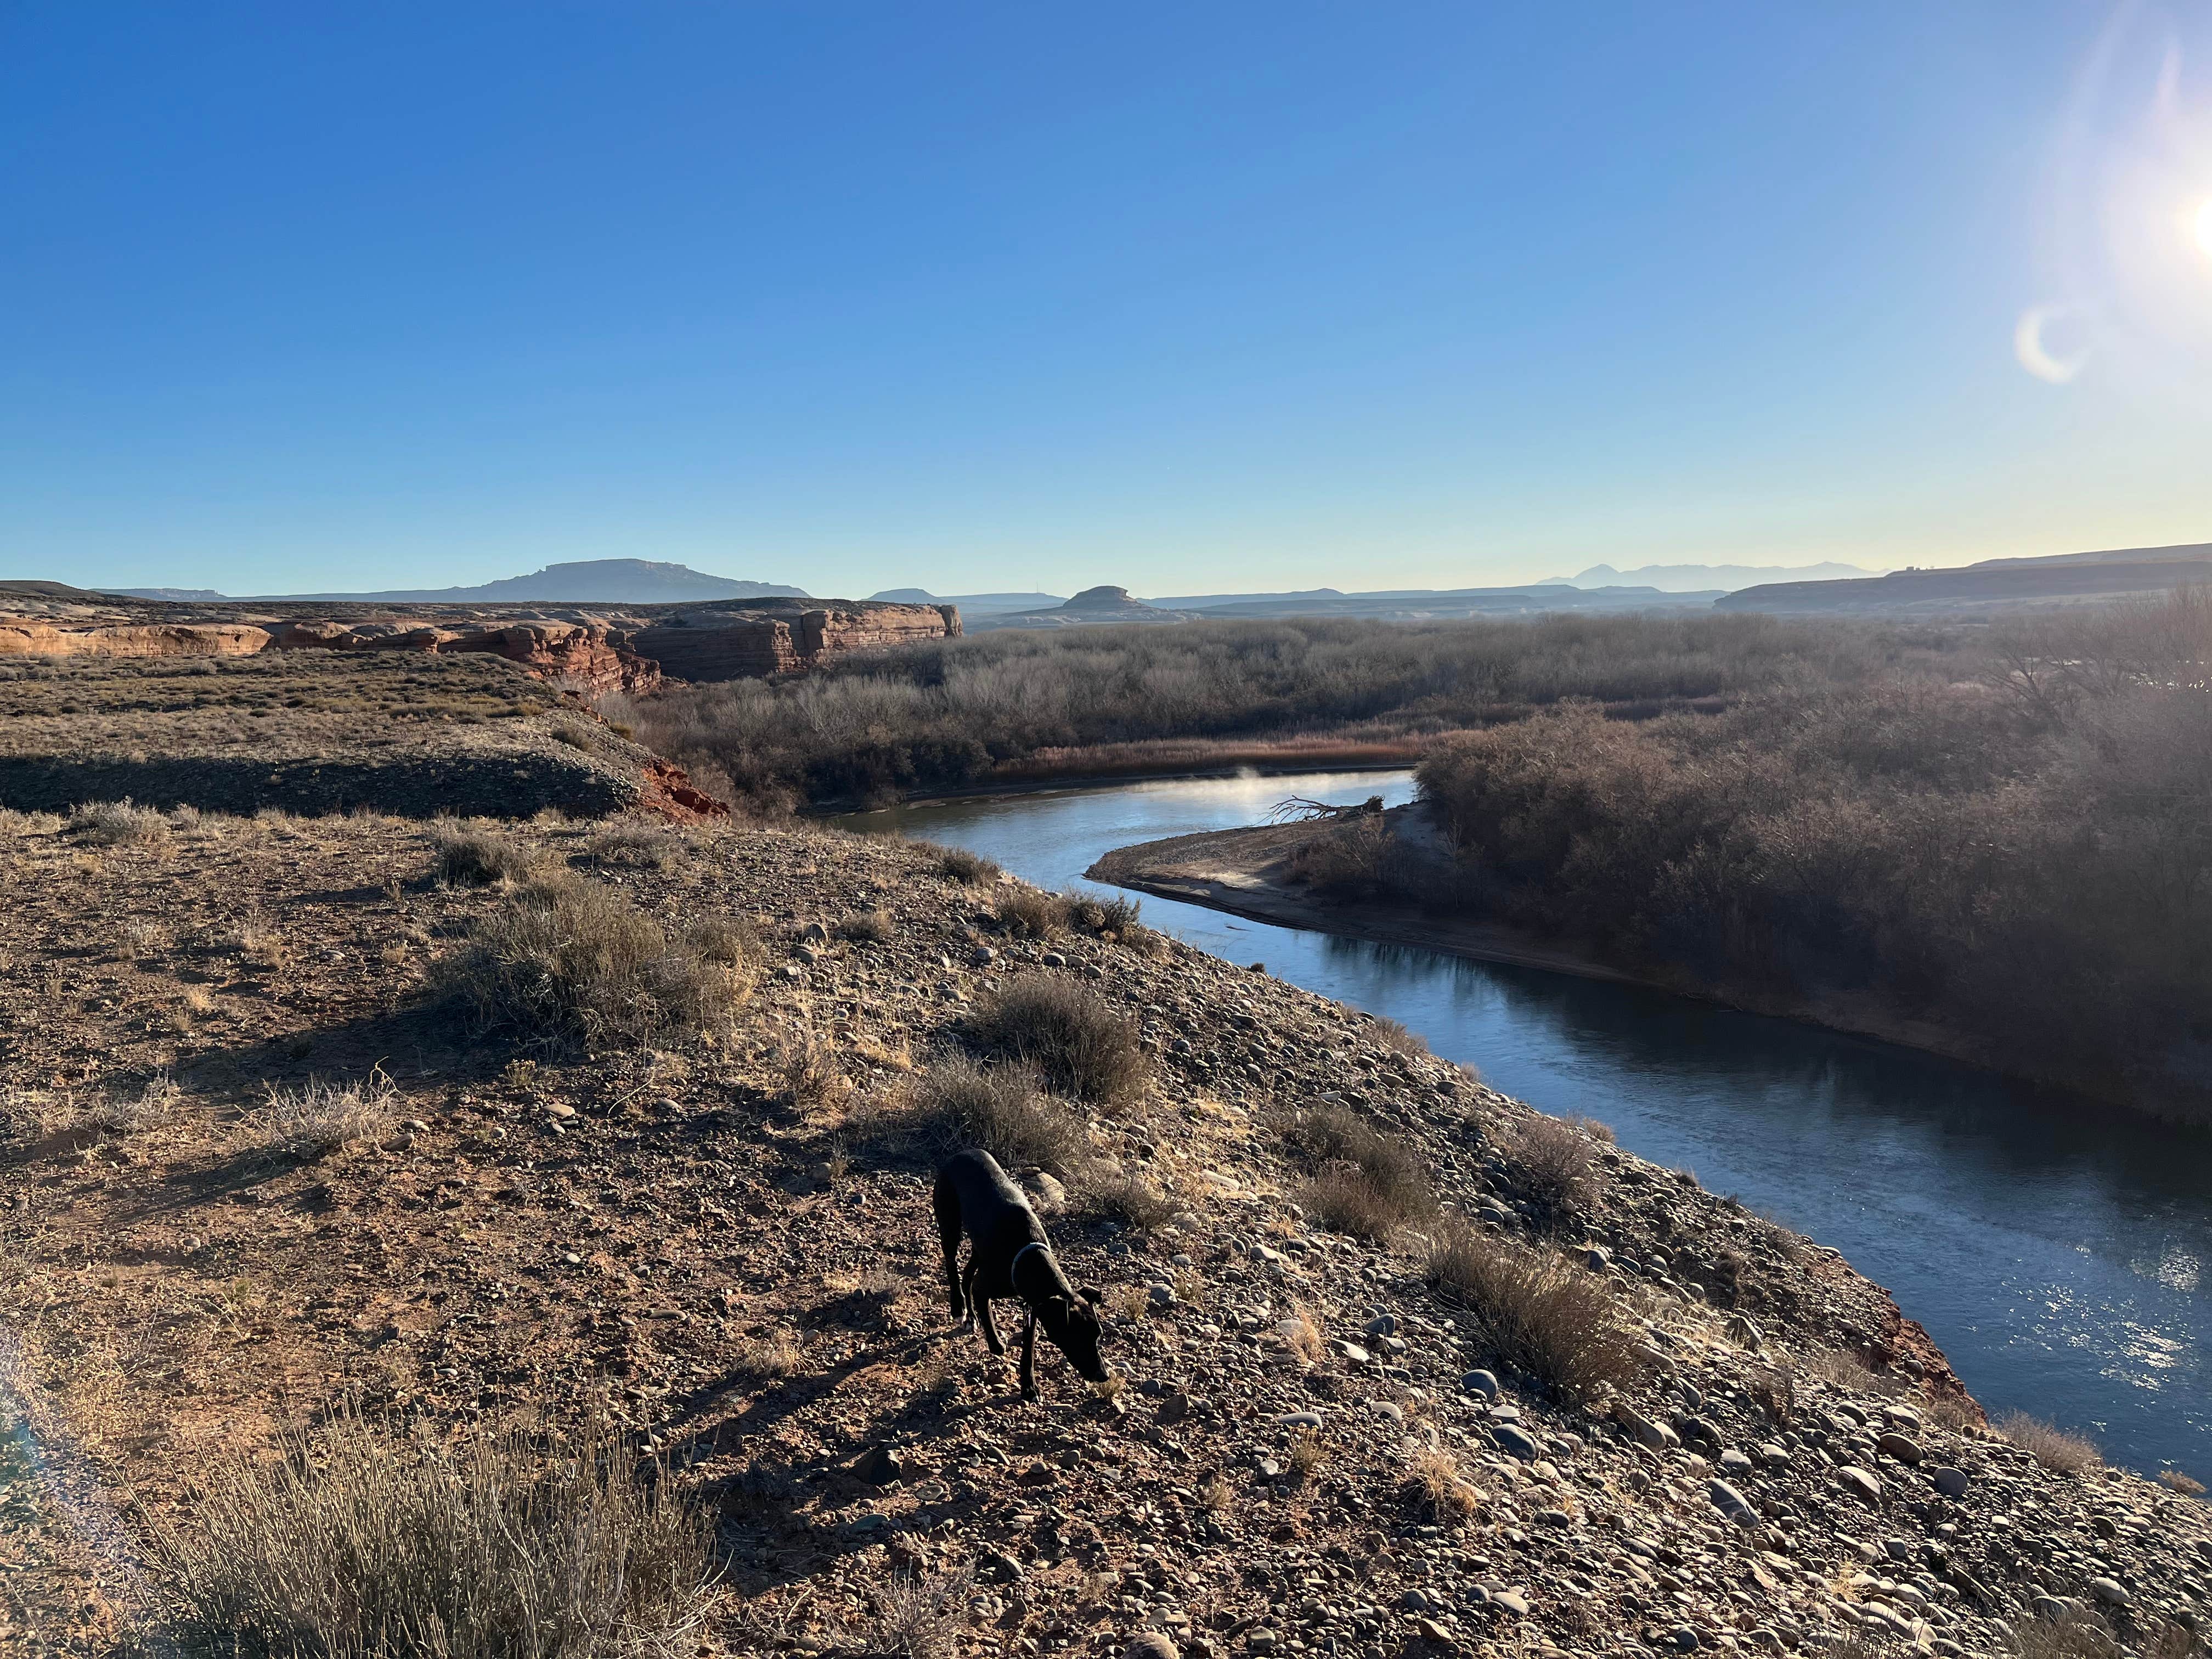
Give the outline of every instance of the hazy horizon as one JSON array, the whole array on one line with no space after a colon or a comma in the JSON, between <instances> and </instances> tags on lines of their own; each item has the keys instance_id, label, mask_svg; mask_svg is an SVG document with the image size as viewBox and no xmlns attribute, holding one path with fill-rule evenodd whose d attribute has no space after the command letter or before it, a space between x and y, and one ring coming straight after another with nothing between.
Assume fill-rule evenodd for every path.
<instances>
[{"instance_id":1,"label":"hazy horizon","mask_svg":"<svg viewBox=\"0 0 2212 1659\"><path fill-rule=\"evenodd\" d=\"M0 574L253 593L468 586L574 560L635 556L817 592L1361 590L1525 584L1598 565L1905 566L2198 541L2212 532L2212 17L2044 1L2016 6L1492 15L1431 5L1382 13L1133 7L1105 19L1003 8L559 12L401 5L343 16L275 8L14 8L0 23L1 178Z\"/></svg>"}]
</instances>

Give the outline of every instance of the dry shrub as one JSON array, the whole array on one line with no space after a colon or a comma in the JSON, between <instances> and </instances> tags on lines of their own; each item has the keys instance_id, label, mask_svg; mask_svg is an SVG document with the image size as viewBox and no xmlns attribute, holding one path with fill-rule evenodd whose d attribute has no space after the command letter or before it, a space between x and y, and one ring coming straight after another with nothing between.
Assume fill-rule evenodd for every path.
<instances>
[{"instance_id":1,"label":"dry shrub","mask_svg":"<svg viewBox=\"0 0 2212 1659\"><path fill-rule=\"evenodd\" d=\"M1328 1458L1328 1446L1316 1430L1308 1425L1295 1431L1285 1453L1285 1461L1300 1480L1309 1479Z\"/></svg>"},{"instance_id":2,"label":"dry shrub","mask_svg":"<svg viewBox=\"0 0 2212 1659\"><path fill-rule=\"evenodd\" d=\"M481 1025L544 1041L573 1040L635 1047L665 1034L702 1029L724 1019L744 992L743 978L688 945L672 944L659 925L610 889L570 878L532 881L474 927L469 945L441 963L432 980L435 994L467 1009Z\"/></svg>"},{"instance_id":3,"label":"dry shrub","mask_svg":"<svg viewBox=\"0 0 2212 1659\"><path fill-rule=\"evenodd\" d=\"M1036 975L1018 979L984 1004L970 1021L969 1034L986 1051L1033 1066L1049 1088L1072 1099L1100 1105L1124 1104L1142 1092L1151 1073L1133 1022L1071 980L1054 975Z\"/></svg>"},{"instance_id":4,"label":"dry shrub","mask_svg":"<svg viewBox=\"0 0 2212 1659\"><path fill-rule=\"evenodd\" d=\"M102 1132L121 1135L141 1133L161 1127L173 1120L183 1099L182 1091L173 1079L165 1073L149 1080L135 1094L108 1093L82 1111L81 1121Z\"/></svg>"},{"instance_id":5,"label":"dry shrub","mask_svg":"<svg viewBox=\"0 0 2212 1659\"><path fill-rule=\"evenodd\" d=\"M2098 1615L2085 1609L2069 1609L2053 1620L2032 1616L2016 1620L2011 1628L2018 1659L2122 1659L2125 1650L2107 1625Z\"/></svg>"},{"instance_id":6,"label":"dry shrub","mask_svg":"<svg viewBox=\"0 0 2212 1659\"><path fill-rule=\"evenodd\" d=\"M645 823L622 823L604 830L586 842L586 857L601 866L661 870L666 868L681 850L679 838L668 830Z\"/></svg>"},{"instance_id":7,"label":"dry shrub","mask_svg":"<svg viewBox=\"0 0 2212 1659\"><path fill-rule=\"evenodd\" d=\"M876 1592L878 1642L872 1645L901 1659L952 1659L958 1650L960 1633L967 1620L967 1606L975 1587L972 1567L926 1572L907 1571L895 1577Z\"/></svg>"},{"instance_id":8,"label":"dry shrub","mask_svg":"<svg viewBox=\"0 0 2212 1659\"><path fill-rule=\"evenodd\" d=\"M1340 1162L1328 1165L1297 1189L1297 1200L1304 1212L1327 1230L1376 1243L1385 1242L1400 1225L1427 1212L1428 1205L1410 1212L1397 1195L1353 1164Z\"/></svg>"},{"instance_id":9,"label":"dry shrub","mask_svg":"<svg viewBox=\"0 0 2212 1659\"><path fill-rule=\"evenodd\" d=\"M2207 1491L2204 1484L2180 1470L2169 1468L2158 1471L2154 1478L2163 1486L2178 1494L2188 1497L2200 1497Z\"/></svg>"},{"instance_id":10,"label":"dry shrub","mask_svg":"<svg viewBox=\"0 0 2212 1659\"><path fill-rule=\"evenodd\" d=\"M1013 937L1042 940L1053 939L1067 930L1069 905L1064 898L1025 885L1011 888L999 897L996 914L1002 928Z\"/></svg>"},{"instance_id":11,"label":"dry shrub","mask_svg":"<svg viewBox=\"0 0 2212 1659\"><path fill-rule=\"evenodd\" d=\"M156 808L137 805L127 798L120 800L86 803L71 811L64 827L67 834L98 846L154 845L167 840L172 825Z\"/></svg>"},{"instance_id":12,"label":"dry shrub","mask_svg":"<svg viewBox=\"0 0 2212 1659\"><path fill-rule=\"evenodd\" d=\"M998 881L1002 872L997 863L962 848L939 850L935 866L938 873L950 879L969 885L988 885Z\"/></svg>"},{"instance_id":13,"label":"dry shrub","mask_svg":"<svg viewBox=\"0 0 2212 1659\"><path fill-rule=\"evenodd\" d=\"M1293 1304L1289 1314L1278 1328L1287 1349L1296 1356L1310 1364L1318 1362L1327 1350L1322 1327L1304 1304Z\"/></svg>"},{"instance_id":14,"label":"dry shrub","mask_svg":"<svg viewBox=\"0 0 2212 1659\"><path fill-rule=\"evenodd\" d=\"M1468 1333L1483 1352L1567 1398L1585 1400L1605 1388L1626 1389L1647 1369L1640 1334L1599 1278L1553 1256L1496 1242L1462 1224L1448 1229L1431 1249L1427 1264L1428 1280L1440 1297L1464 1310Z\"/></svg>"},{"instance_id":15,"label":"dry shrub","mask_svg":"<svg viewBox=\"0 0 2212 1659\"><path fill-rule=\"evenodd\" d=\"M782 1068L786 1088L794 1109L803 1114L831 1111L843 1103L853 1090L836 1053L809 1031L787 1048L783 1057Z\"/></svg>"},{"instance_id":16,"label":"dry shrub","mask_svg":"<svg viewBox=\"0 0 2212 1659\"><path fill-rule=\"evenodd\" d=\"M1939 1395L1932 1397L1921 1408L1927 1422L1935 1426L1955 1433L1969 1432L1984 1427L1985 1420L1982 1411L1971 1399L1957 1395Z\"/></svg>"},{"instance_id":17,"label":"dry shrub","mask_svg":"<svg viewBox=\"0 0 2212 1659\"><path fill-rule=\"evenodd\" d=\"M1079 1200L1086 1212L1117 1220L1142 1231L1162 1226L1182 1208L1136 1172L1116 1166L1102 1166L1087 1174L1081 1182Z\"/></svg>"},{"instance_id":18,"label":"dry shrub","mask_svg":"<svg viewBox=\"0 0 2212 1659\"><path fill-rule=\"evenodd\" d=\"M2040 1466L2053 1472L2078 1475L2103 1467L2103 1460L2098 1446L2087 1437L2063 1430L2021 1411L2003 1415L1993 1426L2000 1436L2031 1453Z\"/></svg>"},{"instance_id":19,"label":"dry shrub","mask_svg":"<svg viewBox=\"0 0 2212 1659\"><path fill-rule=\"evenodd\" d=\"M1217 1471L1200 1487L1198 1496L1204 1507L1214 1512L1224 1512L1236 1505L1238 1496L1237 1487L1223 1474Z\"/></svg>"},{"instance_id":20,"label":"dry shrub","mask_svg":"<svg viewBox=\"0 0 2212 1659\"><path fill-rule=\"evenodd\" d=\"M839 937L851 942L880 944L888 942L896 935L896 921L886 908L877 908L867 911L857 912L845 918L836 929Z\"/></svg>"},{"instance_id":21,"label":"dry shrub","mask_svg":"<svg viewBox=\"0 0 2212 1659\"><path fill-rule=\"evenodd\" d=\"M798 1345L789 1334L778 1332L744 1338L735 1344L730 1354L729 1369L733 1376L754 1381L768 1381L791 1375L799 1369L802 1357Z\"/></svg>"},{"instance_id":22,"label":"dry shrub","mask_svg":"<svg viewBox=\"0 0 2212 1659\"><path fill-rule=\"evenodd\" d=\"M979 1146L1005 1165L1041 1167L1058 1176L1067 1176L1081 1165L1090 1151L1085 1122L1062 1105L1042 1092L1035 1073L1020 1066L985 1068L964 1059L951 1059L933 1066L912 1085L913 1110L927 1133L941 1147Z\"/></svg>"},{"instance_id":23,"label":"dry shrub","mask_svg":"<svg viewBox=\"0 0 2212 1659\"><path fill-rule=\"evenodd\" d=\"M641 1475L632 1450L601 1425L564 1447L520 1429L486 1436L457 1449L389 1437L347 1412L315 1437L289 1437L276 1464L224 1463L207 1480L188 1522L156 1536L155 1552L167 1598L157 1627L165 1646L190 1659L586 1659L690 1650L710 1601L707 1526L664 1479Z\"/></svg>"},{"instance_id":24,"label":"dry shrub","mask_svg":"<svg viewBox=\"0 0 2212 1659\"><path fill-rule=\"evenodd\" d=\"M1474 1512L1481 1496L1467 1479L1456 1458L1440 1447L1427 1447L1415 1453L1409 1462L1406 1485L1409 1497L1425 1515L1433 1517L1464 1516Z\"/></svg>"},{"instance_id":25,"label":"dry shrub","mask_svg":"<svg viewBox=\"0 0 2212 1659\"><path fill-rule=\"evenodd\" d=\"M1064 896L1067 924L1079 933L1115 940L1147 953L1156 947L1160 937L1140 921L1140 902L1124 895L1097 896L1073 891Z\"/></svg>"},{"instance_id":26,"label":"dry shrub","mask_svg":"<svg viewBox=\"0 0 2212 1659\"><path fill-rule=\"evenodd\" d=\"M1376 1042L1385 1048L1409 1058L1419 1058L1429 1055L1431 1051L1425 1041L1399 1021L1391 1018L1377 1016L1371 1021L1370 1034Z\"/></svg>"},{"instance_id":27,"label":"dry shrub","mask_svg":"<svg viewBox=\"0 0 2212 1659\"><path fill-rule=\"evenodd\" d=\"M1862 1355L1841 1348L1816 1348L1804 1358L1804 1373L1845 1391L1893 1397L1905 1392L1905 1385L1899 1378L1875 1371Z\"/></svg>"},{"instance_id":28,"label":"dry shrub","mask_svg":"<svg viewBox=\"0 0 2212 1659\"><path fill-rule=\"evenodd\" d=\"M744 918L714 916L696 920L685 933L685 942L690 950L704 961L732 969L755 967L764 962L766 952L754 925Z\"/></svg>"},{"instance_id":29,"label":"dry shrub","mask_svg":"<svg viewBox=\"0 0 2212 1659\"><path fill-rule=\"evenodd\" d=\"M526 879L538 857L532 851L503 837L480 829L444 826L435 833L436 878L448 886L479 887Z\"/></svg>"},{"instance_id":30,"label":"dry shrub","mask_svg":"<svg viewBox=\"0 0 2212 1659\"><path fill-rule=\"evenodd\" d=\"M1300 843L1289 859L1291 878L1322 892L1349 897L1372 897L1389 885L1391 834L1385 820L1378 817L1362 817L1348 823L1325 830Z\"/></svg>"},{"instance_id":31,"label":"dry shrub","mask_svg":"<svg viewBox=\"0 0 2212 1659\"><path fill-rule=\"evenodd\" d=\"M1536 1114L1514 1127L1505 1139L1504 1150L1517 1189L1546 1220L1557 1221L1588 1207L1595 1193L1594 1137L1583 1123Z\"/></svg>"},{"instance_id":32,"label":"dry shrub","mask_svg":"<svg viewBox=\"0 0 2212 1659\"><path fill-rule=\"evenodd\" d=\"M1301 1112L1291 1121L1285 1137L1315 1172L1299 1193L1300 1206L1329 1229L1380 1242L1397 1226L1427 1217L1436 1207L1425 1167L1413 1148L1343 1109L1323 1107Z\"/></svg>"},{"instance_id":33,"label":"dry shrub","mask_svg":"<svg viewBox=\"0 0 2212 1659\"><path fill-rule=\"evenodd\" d=\"M379 1071L360 1084L343 1085L313 1079L293 1089L270 1088L267 1103L253 1115L264 1146L308 1162L329 1156L348 1146L379 1136L389 1127L397 1105L397 1094L389 1080Z\"/></svg>"}]
</instances>

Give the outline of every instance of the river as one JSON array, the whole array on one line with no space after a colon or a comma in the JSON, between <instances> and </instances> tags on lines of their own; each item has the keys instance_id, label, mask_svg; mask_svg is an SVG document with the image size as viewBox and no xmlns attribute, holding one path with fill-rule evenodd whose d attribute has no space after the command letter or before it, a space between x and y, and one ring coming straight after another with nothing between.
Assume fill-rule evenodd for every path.
<instances>
[{"instance_id":1,"label":"river","mask_svg":"<svg viewBox=\"0 0 2212 1659\"><path fill-rule=\"evenodd\" d=\"M1443 1057L1474 1065L1491 1085L1545 1110L1602 1120L1630 1151L1675 1168L1844 1254L1926 1327L1992 1415L2017 1408L2093 1434L2112 1461L2150 1473L2169 1464L2212 1481L2212 1135L2130 1121L1929 1055L1638 988L1283 928L1147 896L1145 920L1200 947L1408 1026ZM1103 852L1139 842L1255 823L1286 795L1346 802L1380 793L1390 805L1413 798L1410 773L1170 781L924 803L842 817L846 827L969 848L1042 887L1068 889Z\"/></svg>"}]
</instances>

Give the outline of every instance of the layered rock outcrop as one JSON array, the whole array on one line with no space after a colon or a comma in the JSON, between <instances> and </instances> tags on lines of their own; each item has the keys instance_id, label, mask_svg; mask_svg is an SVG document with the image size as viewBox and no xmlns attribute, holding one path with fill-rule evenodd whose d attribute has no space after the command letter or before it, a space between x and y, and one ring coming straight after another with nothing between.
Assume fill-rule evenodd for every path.
<instances>
[{"instance_id":1,"label":"layered rock outcrop","mask_svg":"<svg viewBox=\"0 0 2212 1659\"><path fill-rule=\"evenodd\" d=\"M0 657L80 658L212 657L252 654L270 644L269 630L248 624L198 623L80 627L59 626L32 617L0 617Z\"/></svg>"},{"instance_id":2,"label":"layered rock outcrop","mask_svg":"<svg viewBox=\"0 0 2212 1659\"><path fill-rule=\"evenodd\" d=\"M476 628L411 623L407 620L356 623L313 619L278 624L270 643L277 649L414 650L443 653L487 652L515 662L542 678L589 692L650 690L660 681L659 667L630 648L629 631L601 624L537 620Z\"/></svg>"},{"instance_id":3,"label":"layered rock outcrop","mask_svg":"<svg viewBox=\"0 0 2212 1659\"><path fill-rule=\"evenodd\" d=\"M963 630L957 606L867 604L820 605L790 600L744 608L682 606L611 617L472 616L428 607L355 617L257 615L251 620L145 623L118 614L0 617L0 657L90 658L244 655L264 650L415 651L444 654L481 652L499 655L550 681L588 693L650 691L667 675L704 682L803 672L836 653L958 636Z\"/></svg>"},{"instance_id":4,"label":"layered rock outcrop","mask_svg":"<svg viewBox=\"0 0 2212 1659\"><path fill-rule=\"evenodd\" d=\"M749 607L744 610L689 609L663 617L632 636L633 649L656 662L668 677L693 681L718 681L794 672L814 667L827 657L851 650L889 647L959 636L963 629L957 606L867 603L830 606Z\"/></svg>"}]
</instances>

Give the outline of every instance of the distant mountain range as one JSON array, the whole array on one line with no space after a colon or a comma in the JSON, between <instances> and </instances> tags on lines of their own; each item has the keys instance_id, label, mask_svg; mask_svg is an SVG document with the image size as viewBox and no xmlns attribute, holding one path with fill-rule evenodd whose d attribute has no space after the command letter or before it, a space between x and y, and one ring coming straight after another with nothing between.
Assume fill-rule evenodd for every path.
<instances>
[{"instance_id":1,"label":"distant mountain range","mask_svg":"<svg viewBox=\"0 0 2212 1659\"><path fill-rule=\"evenodd\" d=\"M1650 565L1624 572L1605 564L1595 565L1571 578L1554 578L1541 585L1565 584L1583 589L1640 586L1670 592L1729 592L1757 585L1779 582L1846 580L1879 575L1881 572L1836 562L1826 562L1802 567L1754 567L1734 565Z\"/></svg>"},{"instance_id":2,"label":"distant mountain range","mask_svg":"<svg viewBox=\"0 0 2212 1659\"><path fill-rule=\"evenodd\" d=\"M810 597L804 590L792 586L730 579L702 573L678 563L620 558L552 564L529 574L472 586L432 589L313 592L240 596L258 600L314 602L325 601L453 604L499 603L669 604L705 600ZM163 600L207 602L232 597L206 589L147 588L108 590L125 596Z\"/></svg>"},{"instance_id":3,"label":"distant mountain range","mask_svg":"<svg viewBox=\"0 0 2212 1659\"><path fill-rule=\"evenodd\" d=\"M1043 611L1063 604L1062 596L1040 592L994 592L948 595L937 595L918 586L884 590L869 596L872 601L904 604L951 604L958 606L963 617L1001 612Z\"/></svg>"},{"instance_id":4,"label":"distant mountain range","mask_svg":"<svg viewBox=\"0 0 2212 1659\"><path fill-rule=\"evenodd\" d=\"M1908 569L1871 579L1830 582L1806 581L1753 586L1728 595L1717 602L1716 609L1782 613L1960 617L2063 605L2094 605L2168 592L2181 586L2212 586L2212 543L1985 561L1962 568Z\"/></svg>"}]
</instances>

